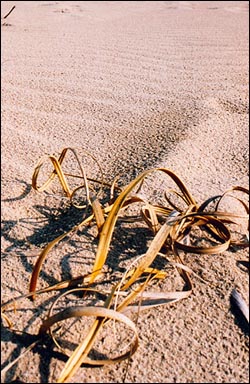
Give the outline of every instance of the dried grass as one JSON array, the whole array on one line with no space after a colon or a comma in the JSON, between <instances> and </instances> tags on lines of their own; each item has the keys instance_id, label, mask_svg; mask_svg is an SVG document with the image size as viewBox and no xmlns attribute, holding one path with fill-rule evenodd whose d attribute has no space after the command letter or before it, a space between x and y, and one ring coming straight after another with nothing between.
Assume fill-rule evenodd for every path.
<instances>
[{"instance_id":1,"label":"dried grass","mask_svg":"<svg viewBox=\"0 0 250 384\"><path fill-rule=\"evenodd\" d=\"M30 281L29 292L11 300L1 306L3 319L11 330L13 324L4 311L22 298L30 298L34 301L38 295L48 292L63 291L51 307L47 316L37 332L38 339L34 345L49 333L59 349L60 347L53 330L53 324L62 323L69 318L94 317L87 335L78 345L70 355L60 375L57 379L58 384L69 381L81 364L100 365L116 363L131 357L137 351L139 335L135 324L128 315L161 305L176 302L189 296L192 292L192 270L183 263L180 253L185 252L203 254L213 254L225 252L231 245L242 247L248 246L247 232L248 225L243 226L242 221L247 223L249 210L246 198L250 191L237 185L221 195L212 197L201 204L197 203L185 185L175 173L165 168L155 168L144 171L123 188L118 187L116 178L111 184L104 182L103 177L99 180L88 177L75 149L65 147L57 159L54 155L43 157L38 163L33 173L32 186L35 191L42 192L48 189L55 179L59 182L65 195L74 206L87 212L89 207L93 210L83 221L47 244L38 257L33 269ZM45 260L55 245L74 232L87 226L91 225L97 228L99 240L94 262L91 273L73 278L42 289L37 289L40 274ZM123 220L124 211L136 204L140 204L141 210L138 222L143 221L153 234L153 238L145 253L138 255L126 269L119 282L114 283L109 290L94 287L97 281L100 287L105 277L104 269L118 219ZM122 322L134 333L126 352L109 359L90 359L90 353L100 331L109 321ZM160 173L167 177L175 184L176 188L164 192L165 203L161 205L151 203L140 191L146 179ZM158 255L165 258L167 264L179 274L184 283L182 291L161 292L152 290L154 283L168 278L170 271L151 267ZM95 306L76 305L65 308L53 314L55 303L64 296L76 291L83 293L83 299L93 292L102 294L105 298L104 304ZM243 208L244 214L240 214L221 209L226 196L233 196ZM80 171L77 176L63 170L63 162L70 151ZM47 159L52 163L53 169L46 181L39 187L38 179L42 168ZM99 193L103 186L110 188L110 199L103 203L99 197ZM230 228L233 224L240 227L241 238L233 238ZM77 204L74 199L79 191L84 192L85 203ZM72 189L68 180L76 177L80 184ZM198 231L202 232L202 244L197 237ZM100 187L98 192L92 187L96 183ZM3 369L7 371L14 363L11 363ZM133 220L136 224L136 215Z\"/></svg>"}]
</instances>

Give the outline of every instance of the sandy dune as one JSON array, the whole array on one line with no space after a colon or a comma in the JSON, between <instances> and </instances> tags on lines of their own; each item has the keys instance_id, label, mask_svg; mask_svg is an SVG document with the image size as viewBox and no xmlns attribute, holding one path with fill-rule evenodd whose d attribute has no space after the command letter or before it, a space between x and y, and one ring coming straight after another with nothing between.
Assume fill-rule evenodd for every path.
<instances>
[{"instance_id":1,"label":"sandy dune","mask_svg":"<svg viewBox=\"0 0 250 384\"><path fill-rule=\"evenodd\" d=\"M249 146L248 127L249 99L249 17L247 1L8 1L1 3L2 134L1 149L2 218L1 297L4 302L27 291L31 272L40 248L79 218L79 213L70 211L60 216L62 221L55 218L64 208L64 200L31 191L31 177L37 161L45 154L59 153L65 147L77 147L90 153L101 163L106 180L111 181L118 174L124 184L144 170L158 166L166 167L177 173L199 202L236 185L248 187ZM188 255L185 262L210 284L204 283L194 277L194 292L188 299L141 313L137 325L140 337L140 346L127 367L126 362L101 368L81 368L74 376L71 382L134 383L215 383L248 383L249 336L248 331L230 310L229 297L233 288L237 288L248 304L248 253L246 248L210 256ZM88 238L80 235L58 247L45 266L40 285L56 282L89 271L93 250ZM65 360L53 347L47 350L41 344L19 359L15 365L2 375L2 382L52 383L56 380ZM48 304L39 299L39 310L28 300L24 300L18 316L12 318L16 328L34 334L41 323L36 311L42 311ZM15 335L7 329L2 330L2 369L24 351L25 337ZM84 160L88 173L99 171L89 157ZM162 184L160 176L154 186L157 195ZM133 231L130 240L123 239L128 248L133 245ZM14 4L15 9L7 18L3 18ZM131 257L141 250L131 251ZM78 258L85 259L81 265Z\"/></svg>"}]
</instances>

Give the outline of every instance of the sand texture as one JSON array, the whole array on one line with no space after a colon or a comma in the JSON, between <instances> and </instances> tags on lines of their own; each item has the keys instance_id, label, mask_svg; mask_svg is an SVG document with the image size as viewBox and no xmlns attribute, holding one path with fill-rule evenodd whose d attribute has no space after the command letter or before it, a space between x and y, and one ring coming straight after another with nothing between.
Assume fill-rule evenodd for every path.
<instances>
[{"instance_id":1,"label":"sand texture","mask_svg":"<svg viewBox=\"0 0 250 384\"><path fill-rule=\"evenodd\" d=\"M40 252L46 244L81 220L82 212L71 207L56 187L49 194L32 191L31 180L36 162L45 154L59 154L64 147L77 147L82 152L87 174L96 177L99 171L96 163L84 155L86 150L101 163L106 182L111 182L118 173L123 186L144 170L161 166L176 172L200 204L211 196L219 195L232 186L249 187L249 143L248 129L249 99L249 14L248 1L5 1L1 3L1 196L2 200L1 213L2 230L1 245L1 297L2 303L27 292L32 269ZM129 361L103 367L81 367L71 379L71 383L247 383L249 379L249 340L248 325L231 310L229 297L233 289L237 289L248 305L249 301L249 261L248 248L231 248L221 254L207 255L185 254L185 263L207 283L193 275L194 292L186 299L142 312L136 324L139 335L139 348ZM55 296L47 294L32 302L26 298L17 303L16 315L8 311L14 328L28 333L13 333L3 320L1 344L2 382L55 383L66 361L65 355L55 347L50 338L40 342L6 371L5 367L23 353L38 330ZM97 243L96 232L78 233L66 239L53 250L44 264L39 281L39 288L82 274L91 272ZM149 239L143 230L128 223L126 227L118 229L105 269L111 275L121 273L128 261L143 253ZM127 344L125 327L117 323L117 329L110 328L99 342L99 353L105 353L104 345L114 354L121 343ZM163 186L161 177L157 176L149 190L153 198L158 197ZM71 331L71 342L78 342L82 331L76 326ZM166 282L161 289L178 289L178 281ZM70 172L75 164L72 157L67 160ZM13 5L17 6L8 17L3 19ZM228 203L231 209L236 206L236 200Z\"/></svg>"}]
</instances>

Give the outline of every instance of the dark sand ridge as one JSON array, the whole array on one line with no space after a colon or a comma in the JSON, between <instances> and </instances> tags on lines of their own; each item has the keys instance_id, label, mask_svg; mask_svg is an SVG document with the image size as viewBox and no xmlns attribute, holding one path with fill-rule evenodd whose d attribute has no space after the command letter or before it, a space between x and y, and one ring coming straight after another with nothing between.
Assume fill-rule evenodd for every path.
<instances>
[{"instance_id":1,"label":"dark sand ridge","mask_svg":"<svg viewBox=\"0 0 250 384\"><path fill-rule=\"evenodd\" d=\"M31 269L35 261L34 257L26 257L28 250L25 242L28 238L35 253L37 245L44 245L52 235L49 231L51 224L58 233L62 230L52 218L59 201L29 192L32 173L37 160L45 153L59 153L65 146L80 147L95 155L102 165L107 179L119 173L125 183L143 170L160 165L172 169L182 178L197 199L201 201L234 185L248 186L248 3L244 1L218 2L24 2L10 2L1 3L3 17L15 3L16 8L6 20L2 20L2 226L2 301L27 290ZM191 297L178 303L146 312L139 319L140 348L133 357L126 378L128 382L248 382L248 337L238 325L229 309L229 294L235 286L248 302L248 272L236 262L249 258L246 249L214 256L187 256L187 263L215 286L210 287L195 279L195 292ZM54 382L64 363L54 355L41 358L40 348L22 358L2 379L5 383L18 377L25 382ZM44 283L62 279L64 265L72 268L71 273L76 274L79 268L80 250L76 251L73 243L63 243L45 268ZM105 368L81 369L70 382L122 382L127 363ZM2 364L13 359L21 352L22 342L4 330L2 340ZM23 329L34 313L32 304L24 302L25 310L17 321L16 328ZM93 250L87 239L79 237L73 238L85 247L87 257ZM35 332L40 323L37 317L28 332ZM155 191L161 184L160 176L155 182ZM139 249L139 244L136 251L130 250L133 257ZM125 247L130 245L124 235ZM71 261L66 257L75 252ZM63 217L66 225L69 214Z\"/></svg>"}]
</instances>

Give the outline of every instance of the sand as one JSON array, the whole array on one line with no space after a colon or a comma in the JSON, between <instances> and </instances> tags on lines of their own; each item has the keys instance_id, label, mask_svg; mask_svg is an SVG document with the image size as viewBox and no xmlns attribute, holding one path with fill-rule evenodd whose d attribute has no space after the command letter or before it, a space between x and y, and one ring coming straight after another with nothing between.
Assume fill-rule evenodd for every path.
<instances>
[{"instance_id":1,"label":"sand","mask_svg":"<svg viewBox=\"0 0 250 384\"><path fill-rule=\"evenodd\" d=\"M31 178L37 161L45 154L59 154L64 147L77 147L90 153L101 163L106 180L111 182L118 173L124 185L145 169L161 166L176 172L199 202L218 194L235 185L248 187L249 39L249 23L248 2L244 1L69 1L3 1L1 5L2 132L1 141L2 230L1 249L1 303L27 292L30 276L38 254L47 243L79 220L81 214L69 208L65 199L37 193L31 189ZM186 300L141 312L137 325L139 336L139 348L129 361L104 367L81 367L69 382L144 383L247 383L249 379L249 330L230 308L229 297L234 287L249 304L248 249L240 248L213 255L186 255L186 263L208 283L193 277L194 291ZM50 256L39 281L39 288L91 270L93 251L96 241L93 235L81 233L60 245ZM54 347L52 342L41 343L23 356L9 369L2 372L2 382L54 383L65 363L65 357ZM35 335L52 297L46 296L46 304L41 296L33 303L27 299L20 302L15 316L9 313L16 329ZM32 341L29 335L17 335L2 326L1 355L2 369L21 354ZM119 252L119 244L124 241L123 256L132 258L143 252L144 235L139 231L122 231L117 242L118 251L112 250L118 271L123 259ZM118 337L107 334L106 342L114 352ZM95 167L88 157L85 164L87 172L95 171ZM162 181L158 176L154 183L155 195L159 192ZM75 342L79 334L76 328L71 334ZM7 18L3 19L13 5L17 6Z\"/></svg>"}]
</instances>

